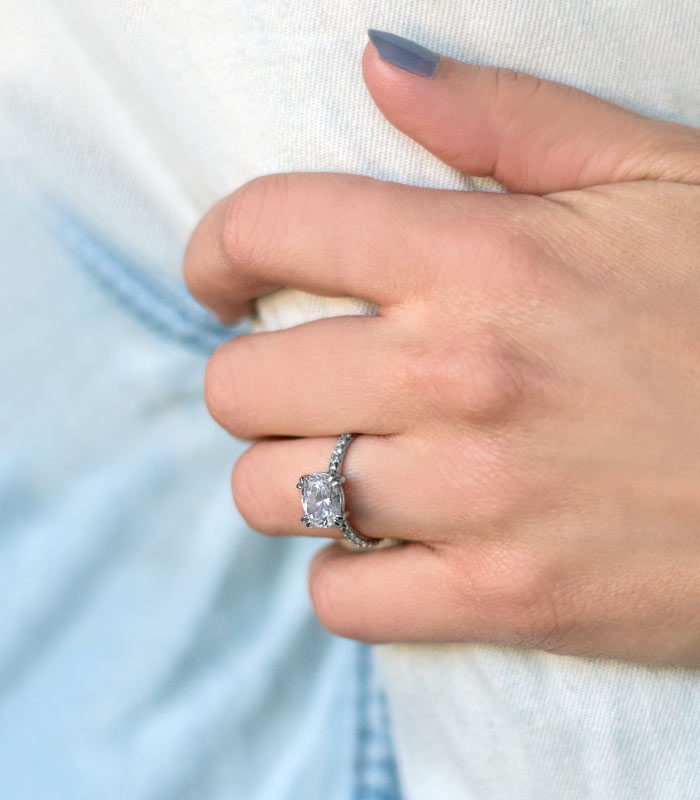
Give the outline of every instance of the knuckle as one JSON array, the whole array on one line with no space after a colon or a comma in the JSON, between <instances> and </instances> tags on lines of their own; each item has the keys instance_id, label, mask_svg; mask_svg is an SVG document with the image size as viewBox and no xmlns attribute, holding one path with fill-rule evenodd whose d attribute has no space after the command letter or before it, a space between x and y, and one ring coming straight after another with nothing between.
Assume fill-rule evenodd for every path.
<instances>
[{"instance_id":1,"label":"knuckle","mask_svg":"<svg viewBox=\"0 0 700 800\"><path fill-rule=\"evenodd\" d=\"M265 260L265 244L274 234L272 228L278 225L287 192L288 176L281 173L259 176L244 184L229 196L225 206L221 245L227 264L238 272L251 272L257 263Z\"/></svg>"},{"instance_id":2,"label":"knuckle","mask_svg":"<svg viewBox=\"0 0 700 800\"><path fill-rule=\"evenodd\" d=\"M516 303L516 308L522 305L524 297L530 302L537 297L546 284L543 280L546 258L541 243L525 225L518 223L499 226L491 244L492 250L489 264L497 280L500 294L498 299L510 304Z\"/></svg>"},{"instance_id":3,"label":"knuckle","mask_svg":"<svg viewBox=\"0 0 700 800\"><path fill-rule=\"evenodd\" d=\"M513 100L517 99L523 105L530 101L534 95L542 89L544 81L536 76L510 68L502 67L497 67L492 74L495 86L496 104L503 103L503 110L508 111L512 109Z\"/></svg>"},{"instance_id":4,"label":"knuckle","mask_svg":"<svg viewBox=\"0 0 700 800\"><path fill-rule=\"evenodd\" d=\"M507 610L512 617L513 627L522 644L533 647L541 647L545 641L556 635L555 630L559 625L553 601L554 589L549 570L536 563L528 562L518 565L511 575L513 585L506 595Z\"/></svg>"},{"instance_id":5,"label":"knuckle","mask_svg":"<svg viewBox=\"0 0 700 800\"><path fill-rule=\"evenodd\" d=\"M501 547L486 553L477 561L476 589L483 601L483 613L493 622L497 635L511 643L537 649L553 650L560 647L568 629L559 590L560 583L559 570L552 560L535 553Z\"/></svg>"},{"instance_id":6,"label":"knuckle","mask_svg":"<svg viewBox=\"0 0 700 800\"><path fill-rule=\"evenodd\" d=\"M552 85L543 79L528 73L500 66L491 73L493 82L492 91L492 114L498 119L514 129L522 126L523 134L520 138L520 145L524 148L528 147L527 138L532 136L539 130L537 116L540 96L552 90ZM566 96L569 91L567 87L557 87L556 91Z\"/></svg>"},{"instance_id":7,"label":"knuckle","mask_svg":"<svg viewBox=\"0 0 700 800\"><path fill-rule=\"evenodd\" d=\"M464 309L485 331L494 343L515 338L528 340L562 303L570 299L571 293L579 288L579 275L563 256L561 245L552 234L545 239L533 226L544 220L543 230L552 219L551 209L539 205L540 198L529 198L523 207L529 221L504 220L490 226L488 241L480 240L477 256L478 263L473 272L473 287L470 294L471 306ZM537 201L534 207L529 200Z\"/></svg>"},{"instance_id":8,"label":"knuckle","mask_svg":"<svg viewBox=\"0 0 700 800\"><path fill-rule=\"evenodd\" d=\"M436 349L425 349L417 356L409 356L406 360L406 378L409 390L430 406L457 418L472 421L493 421L510 413L519 403L527 386L524 365L495 343L488 347L482 346L482 350L475 352L460 342L441 342Z\"/></svg>"},{"instance_id":9,"label":"knuckle","mask_svg":"<svg viewBox=\"0 0 700 800\"><path fill-rule=\"evenodd\" d=\"M528 227L515 217L515 211L513 215L510 219L506 218L492 223L492 230L495 235L491 238L493 245L500 256L505 256L508 262L517 261L534 262L539 255L539 249ZM519 205L523 205L522 198L518 198Z\"/></svg>"},{"instance_id":10,"label":"knuckle","mask_svg":"<svg viewBox=\"0 0 700 800\"><path fill-rule=\"evenodd\" d=\"M256 430L256 405L253 401L248 381L242 380L242 376L248 374L245 364L250 359L251 343L248 339L255 334L249 334L229 341L218 347L211 356L206 366L204 378L204 395L206 406L212 418L233 435L243 439L254 437Z\"/></svg>"},{"instance_id":11,"label":"knuckle","mask_svg":"<svg viewBox=\"0 0 700 800\"><path fill-rule=\"evenodd\" d=\"M504 324L521 311L525 302L529 305L548 290L552 276L553 253L549 239L541 234L551 220L551 207L542 198L520 195L504 195L497 216L488 208L478 228L470 230L467 243L462 231L457 230L453 238L450 262L462 265L468 253L468 269L461 268L456 276L450 271L450 278L459 280L464 290L461 298L453 292L448 297L449 308L457 308L470 318L496 317Z\"/></svg>"},{"instance_id":12,"label":"knuckle","mask_svg":"<svg viewBox=\"0 0 700 800\"><path fill-rule=\"evenodd\" d=\"M654 174L666 179L700 185L700 131L696 128L676 123L666 122L664 126L664 132L663 142L666 146L660 146L659 150L663 152L669 149L667 143L669 139L673 142L671 159L663 159L663 164L655 170Z\"/></svg>"},{"instance_id":13,"label":"knuckle","mask_svg":"<svg viewBox=\"0 0 700 800\"><path fill-rule=\"evenodd\" d=\"M254 444L240 455L234 465L231 475L231 491L235 505L244 520L253 528L261 533L272 535L279 534L275 519L270 510L269 491L261 494L261 488L269 485L262 451L260 445Z\"/></svg>"},{"instance_id":14,"label":"knuckle","mask_svg":"<svg viewBox=\"0 0 700 800\"><path fill-rule=\"evenodd\" d=\"M522 367L515 359L504 354L492 353L473 360L469 366L465 396L467 413L470 417L494 419L502 416L513 409L519 402L523 394L524 386L524 375Z\"/></svg>"}]
</instances>

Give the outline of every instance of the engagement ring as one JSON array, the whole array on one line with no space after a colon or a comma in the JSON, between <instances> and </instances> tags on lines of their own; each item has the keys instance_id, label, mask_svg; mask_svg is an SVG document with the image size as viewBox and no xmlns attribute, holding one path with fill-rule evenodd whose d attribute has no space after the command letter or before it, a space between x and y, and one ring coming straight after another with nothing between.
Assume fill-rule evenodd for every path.
<instances>
[{"instance_id":1,"label":"engagement ring","mask_svg":"<svg viewBox=\"0 0 700 800\"><path fill-rule=\"evenodd\" d=\"M339 437L332 452L328 472L318 472L301 476L296 485L301 491L301 502L305 513L301 520L307 527L331 528L335 525L339 527L344 537L356 547L364 549L375 547L382 539L365 537L354 530L348 521L343 486L346 478L340 474L340 467L349 444L353 437L353 433L343 433Z\"/></svg>"}]
</instances>

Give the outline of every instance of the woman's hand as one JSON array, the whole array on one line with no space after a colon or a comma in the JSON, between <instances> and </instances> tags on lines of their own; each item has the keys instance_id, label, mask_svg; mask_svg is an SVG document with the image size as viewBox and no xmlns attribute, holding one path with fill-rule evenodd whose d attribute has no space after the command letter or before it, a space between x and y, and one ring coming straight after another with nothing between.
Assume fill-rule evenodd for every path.
<instances>
[{"instance_id":1,"label":"woman's hand","mask_svg":"<svg viewBox=\"0 0 700 800\"><path fill-rule=\"evenodd\" d=\"M207 213L190 240L184 271L193 294L228 321L246 312L252 299L282 284L328 296L354 295L376 302L379 316L323 319L280 332L247 335L230 341L213 354L206 374L206 398L212 415L235 436L258 439L233 468L235 503L251 526L267 534L329 535L331 531L303 527L297 477L325 468L339 432L358 432L345 460L347 506L353 526L366 536L406 539L407 544L359 555L334 544L318 553L310 569L310 592L321 623L340 635L371 641L485 641L518 644L554 651L666 663L700 664L700 132L640 117L570 88L501 69L472 67L443 57L433 78L418 77L383 62L371 44L364 55L364 75L373 98L388 120L449 164L472 175L493 175L515 194L495 194L424 189L349 175L312 173L271 175L247 183Z\"/></svg>"}]
</instances>

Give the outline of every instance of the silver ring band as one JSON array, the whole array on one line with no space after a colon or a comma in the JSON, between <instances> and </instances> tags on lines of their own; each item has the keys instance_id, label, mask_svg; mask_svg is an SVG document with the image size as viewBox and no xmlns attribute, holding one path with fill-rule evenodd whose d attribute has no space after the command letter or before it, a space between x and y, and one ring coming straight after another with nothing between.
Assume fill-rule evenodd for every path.
<instances>
[{"instance_id":1,"label":"silver ring band","mask_svg":"<svg viewBox=\"0 0 700 800\"><path fill-rule=\"evenodd\" d=\"M345 509L345 498L343 488L345 478L340 471L347 449L353 437L353 433L343 433L339 437L332 451L328 472L319 472L301 476L296 485L301 492L302 505L305 513L301 520L307 527L329 528L335 525L339 528L344 537L357 548L368 549L375 547L382 539L366 537L354 530L347 518L348 513Z\"/></svg>"}]
</instances>

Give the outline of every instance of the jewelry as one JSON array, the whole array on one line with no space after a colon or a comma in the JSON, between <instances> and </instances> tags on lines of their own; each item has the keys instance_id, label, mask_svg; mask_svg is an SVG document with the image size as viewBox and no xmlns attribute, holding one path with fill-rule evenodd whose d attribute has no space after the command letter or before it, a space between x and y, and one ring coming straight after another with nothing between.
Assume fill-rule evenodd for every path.
<instances>
[{"instance_id":1,"label":"jewelry","mask_svg":"<svg viewBox=\"0 0 700 800\"><path fill-rule=\"evenodd\" d=\"M353 529L347 518L348 513L345 509L345 497L342 486L346 479L339 471L347 449L353 437L353 433L343 433L339 437L332 452L328 472L318 472L301 476L295 486L301 490L301 501L305 513L301 520L308 528L312 527L327 528L337 525L346 539L358 548L367 549L374 547L382 540L363 536Z\"/></svg>"}]
</instances>

